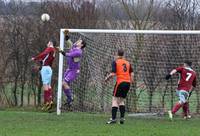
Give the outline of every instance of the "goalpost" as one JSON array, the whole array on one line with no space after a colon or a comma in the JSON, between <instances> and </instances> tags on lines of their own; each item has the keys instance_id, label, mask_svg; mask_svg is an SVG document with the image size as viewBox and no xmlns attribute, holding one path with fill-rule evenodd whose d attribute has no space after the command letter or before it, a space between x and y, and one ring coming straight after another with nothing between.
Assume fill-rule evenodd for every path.
<instances>
[{"instance_id":1,"label":"goalpost","mask_svg":"<svg viewBox=\"0 0 200 136\"><path fill-rule=\"evenodd\" d=\"M87 89L91 89L91 86L95 86L98 92L99 97L104 97L108 94L103 92L99 90L111 90L112 85L106 85L100 81L105 76L102 76L103 72L107 72L109 68L113 58L112 57L118 48L124 48L128 55L128 59L133 63L135 70L137 70L137 82L136 86L131 93L131 97L128 101L130 105L128 106L135 106L136 102L132 99L137 97L139 101L140 94L144 92L141 89L141 85L145 83L144 87L146 91L145 95L148 95L148 104L147 109L151 112L152 108L154 108L154 100L153 96L158 90L162 90L159 95L164 96L166 92L163 87L164 86L168 87L171 86L174 90L177 84L173 84L160 82L162 76L172 68L179 65L185 59L191 59L196 65L198 60L199 55L200 54L195 51L199 51L200 47L200 31L168 30L116 30L94 29L68 29L70 34L74 39L74 41L81 37L86 40L87 45L89 48L87 52L88 56L85 59L89 64L85 70L94 76L90 76L91 80L87 80L89 81L94 80ZM62 97L62 83L64 62L63 55L59 54L59 62L58 81L57 104L57 115L61 115ZM60 47L63 51L64 47L64 29L60 29ZM100 100L100 104L96 106L103 109L107 106ZM170 91L167 91L168 95L165 96L171 98L172 104L174 99ZM164 100L161 100L161 105L163 109L167 105ZM89 105L89 109L97 105L93 104ZM95 75L96 69L97 69L99 73ZM82 105L90 104L83 102ZM93 60L90 61L89 55ZM95 67L101 67L102 66L99 70ZM80 96L79 104L82 99ZM101 63L99 63L103 60L107 60ZM83 92L84 95L89 92ZM95 77L97 76L101 76L101 78ZM136 109L132 109L137 111L138 107ZM94 55L95 51L97 53ZM137 105L139 102L137 100ZM195 56L194 53L197 53ZM94 63L97 62L98 64Z\"/></svg>"}]
</instances>

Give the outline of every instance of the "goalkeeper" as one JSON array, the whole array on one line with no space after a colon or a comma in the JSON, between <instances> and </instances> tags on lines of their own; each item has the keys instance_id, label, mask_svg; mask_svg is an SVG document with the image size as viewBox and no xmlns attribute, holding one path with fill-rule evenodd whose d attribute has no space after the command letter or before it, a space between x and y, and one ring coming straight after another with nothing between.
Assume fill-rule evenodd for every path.
<instances>
[{"instance_id":1,"label":"goalkeeper","mask_svg":"<svg viewBox=\"0 0 200 136\"><path fill-rule=\"evenodd\" d=\"M166 80L170 79L173 74L178 73L180 74L180 80L178 84L178 87L176 92L178 97L179 97L179 101L175 104L172 110L173 111L168 111L169 117L171 119L172 119L174 114L182 107L183 108L184 116L187 117L188 115L189 105L188 105L189 103L187 102L189 97L189 92L193 89L191 88L196 87L196 72L191 68L192 64L192 62L188 61L186 61L182 64L184 65L179 67L175 69L174 69L169 73L171 74L166 75Z\"/></svg>"},{"instance_id":2,"label":"goalkeeper","mask_svg":"<svg viewBox=\"0 0 200 136\"><path fill-rule=\"evenodd\" d=\"M66 98L66 103L64 105L68 106L69 110L70 109L72 104L73 98L73 93L71 87L70 89L70 84L75 80L80 72L80 63L82 56L83 52L82 52L86 45L85 41L84 41L80 39L76 42L73 45L69 38L68 34L68 30L66 30L64 31L65 35L65 40L67 43L72 45L71 50L70 48L69 52L65 52L59 48L57 48L60 53L64 56L66 57L67 62L67 66L66 70L64 74L64 77L62 85L63 85L64 91L65 94L67 99Z\"/></svg>"}]
</instances>

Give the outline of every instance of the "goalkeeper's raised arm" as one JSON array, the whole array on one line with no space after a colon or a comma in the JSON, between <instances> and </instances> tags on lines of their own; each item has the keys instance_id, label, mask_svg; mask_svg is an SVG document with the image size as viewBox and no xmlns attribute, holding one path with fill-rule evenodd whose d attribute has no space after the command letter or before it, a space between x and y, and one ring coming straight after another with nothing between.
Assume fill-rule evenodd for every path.
<instances>
[{"instance_id":1,"label":"goalkeeper's raised arm","mask_svg":"<svg viewBox=\"0 0 200 136\"><path fill-rule=\"evenodd\" d=\"M64 30L65 40L65 45L67 49L71 49L73 44L73 43L70 38L69 36L69 32L66 28L66 30Z\"/></svg>"},{"instance_id":2,"label":"goalkeeper's raised arm","mask_svg":"<svg viewBox=\"0 0 200 136\"><path fill-rule=\"evenodd\" d=\"M65 56L69 56L74 57L79 56L81 55L80 51L77 50L71 51L76 48L84 49L86 46L85 40L84 42L82 39L79 38L74 44L70 39L69 34L69 32L66 28L66 30L64 30L65 38L65 44L67 48L68 50L69 48L69 52L68 53L62 50L58 47L55 48L61 53L61 54Z\"/></svg>"}]
</instances>

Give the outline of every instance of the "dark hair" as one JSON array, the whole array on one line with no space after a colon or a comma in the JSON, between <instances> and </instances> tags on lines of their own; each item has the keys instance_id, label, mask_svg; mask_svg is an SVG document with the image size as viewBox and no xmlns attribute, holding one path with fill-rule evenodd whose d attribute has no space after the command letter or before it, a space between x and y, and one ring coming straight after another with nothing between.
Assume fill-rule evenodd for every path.
<instances>
[{"instance_id":1,"label":"dark hair","mask_svg":"<svg viewBox=\"0 0 200 136\"><path fill-rule=\"evenodd\" d=\"M187 60L185 61L184 62L184 63L191 67L192 66L192 62Z\"/></svg>"},{"instance_id":2,"label":"dark hair","mask_svg":"<svg viewBox=\"0 0 200 136\"><path fill-rule=\"evenodd\" d=\"M83 46L80 48L83 49L86 47L86 43L83 39L81 43Z\"/></svg>"},{"instance_id":3,"label":"dark hair","mask_svg":"<svg viewBox=\"0 0 200 136\"><path fill-rule=\"evenodd\" d=\"M123 49L119 49L118 52L118 56L123 56L124 54L124 53Z\"/></svg>"},{"instance_id":4,"label":"dark hair","mask_svg":"<svg viewBox=\"0 0 200 136\"><path fill-rule=\"evenodd\" d=\"M51 43L52 41L53 46L56 46L56 39L55 38L51 38L50 41Z\"/></svg>"}]
</instances>

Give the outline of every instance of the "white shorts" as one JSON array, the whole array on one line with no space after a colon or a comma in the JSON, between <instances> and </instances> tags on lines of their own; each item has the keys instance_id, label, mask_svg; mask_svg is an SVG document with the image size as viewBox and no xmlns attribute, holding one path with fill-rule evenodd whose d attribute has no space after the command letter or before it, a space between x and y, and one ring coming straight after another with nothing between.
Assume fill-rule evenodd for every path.
<instances>
[{"instance_id":1,"label":"white shorts","mask_svg":"<svg viewBox=\"0 0 200 136\"><path fill-rule=\"evenodd\" d=\"M186 102L187 102L189 95L189 93L187 91L183 90L177 90L176 93L179 98L179 103L182 104Z\"/></svg>"},{"instance_id":2,"label":"white shorts","mask_svg":"<svg viewBox=\"0 0 200 136\"><path fill-rule=\"evenodd\" d=\"M51 84L52 74L52 70L50 66L42 66L42 68L40 72L43 84L44 85L50 85Z\"/></svg>"}]
</instances>

